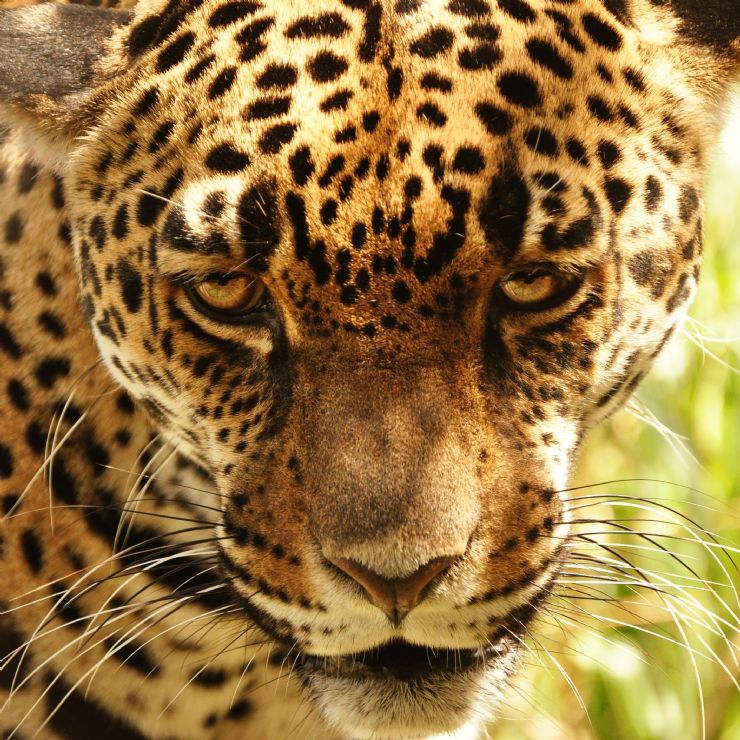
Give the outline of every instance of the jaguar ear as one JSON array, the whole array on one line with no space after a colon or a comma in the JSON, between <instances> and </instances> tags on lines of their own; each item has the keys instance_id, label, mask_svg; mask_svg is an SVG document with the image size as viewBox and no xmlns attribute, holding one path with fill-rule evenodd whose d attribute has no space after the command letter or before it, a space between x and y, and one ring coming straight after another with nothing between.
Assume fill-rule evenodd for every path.
<instances>
[{"instance_id":1,"label":"jaguar ear","mask_svg":"<svg viewBox=\"0 0 740 740\"><path fill-rule=\"evenodd\" d=\"M41 158L58 157L67 151L75 135L84 130L92 119L91 101L95 95L115 74L111 64L104 65L109 40L117 28L130 20L129 12L76 5L43 4L0 11L0 122L31 136L38 150L40 144L43 151Z\"/></svg>"}]
</instances>

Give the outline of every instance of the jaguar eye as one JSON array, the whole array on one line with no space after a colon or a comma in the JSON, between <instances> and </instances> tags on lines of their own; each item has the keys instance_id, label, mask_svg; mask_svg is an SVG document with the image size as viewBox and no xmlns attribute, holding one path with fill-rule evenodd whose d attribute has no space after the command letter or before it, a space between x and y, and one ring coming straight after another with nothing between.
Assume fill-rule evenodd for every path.
<instances>
[{"instance_id":1,"label":"jaguar eye","mask_svg":"<svg viewBox=\"0 0 740 740\"><path fill-rule=\"evenodd\" d=\"M253 276L244 274L217 276L189 286L188 291L192 302L198 310L213 318L227 320L238 319L260 308L265 303L267 296L266 289L262 281Z\"/></svg>"},{"instance_id":2,"label":"jaguar eye","mask_svg":"<svg viewBox=\"0 0 740 740\"><path fill-rule=\"evenodd\" d=\"M564 273L541 268L527 271L521 271L513 274L503 280L499 284L499 289L507 302L515 309L532 311L541 310L552 307L564 301L574 293L582 281L583 273Z\"/></svg>"}]
</instances>

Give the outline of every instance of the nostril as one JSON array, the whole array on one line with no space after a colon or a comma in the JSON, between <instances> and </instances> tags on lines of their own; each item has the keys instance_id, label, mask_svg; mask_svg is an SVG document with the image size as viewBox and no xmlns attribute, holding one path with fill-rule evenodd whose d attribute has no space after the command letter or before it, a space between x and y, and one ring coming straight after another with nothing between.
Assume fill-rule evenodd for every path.
<instances>
[{"instance_id":1,"label":"nostril","mask_svg":"<svg viewBox=\"0 0 740 740\"><path fill-rule=\"evenodd\" d=\"M458 555L432 559L405 578L386 578L367 568L354 560L343 558L326 558L335 566L359 584L367 594L373 604L385 612L394 625L398 626L409 612L423 600L425 587L438 575L458 559Z\"/></svg>"}]
</instances>

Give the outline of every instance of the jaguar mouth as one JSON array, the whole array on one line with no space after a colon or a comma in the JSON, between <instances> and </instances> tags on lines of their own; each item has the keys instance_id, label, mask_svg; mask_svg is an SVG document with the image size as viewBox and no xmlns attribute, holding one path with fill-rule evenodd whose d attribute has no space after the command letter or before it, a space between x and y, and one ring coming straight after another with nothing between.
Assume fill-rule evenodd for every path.
<instances>
[{"instance_id":1,"label":"jaguar mouth","mask_svg":"<svg viewBox=\"0 0 740 740\"><path fill-rule=\"evenodd\" d=\"M303 670L333 677L358 678L393 678L402 682L413 682L422 679L439 678L485 667L489 662L507 653L511 648L508 640L503 638L495 644L475 649L445 649L414 645L402 640L395 640L375 648L357 653L338 656L321 656L303 655L301 661Z\"/></svg>"}]
</instances>

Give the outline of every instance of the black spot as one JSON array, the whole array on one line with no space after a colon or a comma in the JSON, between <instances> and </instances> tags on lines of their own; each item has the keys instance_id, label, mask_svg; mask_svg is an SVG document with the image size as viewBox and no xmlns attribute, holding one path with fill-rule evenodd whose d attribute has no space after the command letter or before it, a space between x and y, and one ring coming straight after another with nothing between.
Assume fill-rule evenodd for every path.
<instances>
[{"instance_id":1,"label":"black spot","mask_svg":"<svg viewBox=\"0 0 740 740\"><path fill-rule=\"evenodd\" d=\"M632 187L625 181L619 178L607 178L604 185L607 198L615 214L618 215L624 210L630 199L632 192Z\"/></svg>"},{"instance_id":2,"label":"black spot","mask_svg":"<svg viewBox=\"0 0 740 740\"><path fill-rule=\"evenodd\" d=\"M304 186L316 169L311 156L311 151L309 147L304 145L296 149L289 159L289 164L294 181L297 186Z\"/></svg>"},{"instance_id":3,"label":"black spot","mask_svg":"<svg viewBox=\"0 0 740 740\"><path fill-rule=\"evenodd\" d=\"M289 112L292 100L290 96L276 96L259 98L248 106L243 116L248 120L258 120L283 115Z\"/></svg>"},{"instance_id":4,"label":"black spot","mask_svg":"<svg viewBox=\"0 0 740 740\"><path fill-rule=\"evenodd\" d=\"M47 357L38 364L35 371L35 376L40 386L47 389L52 388L59 378L67 376L71 370L71 366L69 360L63 357Z\"/></svg>"},{"instance_id":5,"label":"black spot","mask_svg":"<svg viewBox=\"0 0 740 740\"><path fill-rule=\"evenodd\" d=\"M43 454L46 448L48 429L43 429L38 420L31 420L26 427L25 438L26 442L30 450L36 454ZM61 461L57 459L54 463ZM57 467L55 464L55 472Z\"/></svg>"},{"instance_id":6,"label":"black spot","mask_svg":"<svg viewBox=\"0 0 740 740\"><path fill-rule=\"evenodd\" d=\"M18 189L19 194L24 194L30 192L34 185L38 176L39 168L31 162L25 162L19 174Z\"/></svg>"},{"instance_id":7,"label":"black spot","mask_svg":"<svg viewBox=\"0 0 740 740\"><path fill-rule=\"evenodd\" d=\"M12 377L8 382L7 387L7 393L11 403L15 408L21 411L26 411L30 408L30 404L27 390L22 381Z\"/></svg>"},{"instance_id":8,"label":"black spot","mask_svg":"<svg viewBox=\"0 0 740 740\"><path fill-rule=\"evenodd\" d=\"M653 175L649 175L646 181L645 203L648 211L654 213L662 198L663 190L660 181Z\"/></svg>"},{"instance_id":9,"label":"black spot","mask_svg":"<svg viewBox=\"0 0 740 740\"><path fill-rule=\"evenodd\" d=\"M279 88L286 88L294 85L297 79L297 69L291 65L285 64L269 64L264 70L257 79L257 86L262 89Z\"/></svg>"},{"instance_id":10,"label":"black spot","mask_svg":"<svg viewBox=\"0 0 740 740\"><path fill-rule=\"evenodd\" d=\"M402 280L397 280L392 287L392 296L395 301L399 303L407 303L411 298L412 294L406 282Z\"/></svg>"},{"instance_id":11,"label":"black spot","mask_svg":"<svg viewBox=\"0 0 740 740\"><path fill-rule=\"evenodd\" d=\"M241 719L247 716L252 710L252 704L247 699L243 699L232 704L226 715L227 719Z\"/></svg>"},{"instance_id":12,"label":"black spot","mask_svg":"<svg viewBox=\"0 0 740 740\"><path fill-rule=\"evenodd\" d=\"M346 60L329 51L323 51L314 56L308 64L308 71L313 80L317 82L323 83L335 80L345 73L349 67Z\"/></svg>"},{"instance_id":13,"label":"black spot","mask_svg":"<svg viewBox=\"0 0 740 740\"><path fill-rule=\"evenodd\" d=\"M452 45L454 37L451 31L444 27L439 26L431 29L425 34L413 42L410 47L411 52L416 55L426 58L433 58L447 51Z\"/></svg>"},{"instance_id":14,"label":"black spot","mask_svg":"<svg viewBox=\"0 0 740 740\"><path fill-rule=\"evenodd\" d=\"M442 92L451 92L453 88L453 84L451 80L436 73L429 72L424 75L421 81L421 87L426 90L434 90Z\"/></svg>"},{"instance_id":15,"label":"black spot","mask_svg":"<svg viewBox=\"0 0 740 740\"><path fill-rule=\"evenodd\" d=\"M53 296L57 294L57 288L54 280L50 274L44 270L36 274L36 284L44 295Z\"/></svg>"},{"instance_id":16,"label":"black spot","mask_svg":"<svg viewBox=\"0 0 740 740\"><path fill-rule=\"evenodd\" d=\"M532 108L541 104L541 97L536 83L530 76L523 74L514 72L502 74L498 81L498 87L503 96L511 103L526 108Z\"/></svg>"},{"instance_id":17,"label":"black spot","mask_svg":"<svg viewBox=\"0 0 740 740\"><path fill-rule=\"evenodd\" d=\"M117 264L117 275L123 300L129 312L134 313L138 312L141 307L143 294L143 283L139 271L134 268L128 260L120 258Z\"/></svg>"},{"instance_id":18,"label":"black spot","mask_svg":"<svg viewBox=\"0 0 740 740\"><path fill-rule=\"evenodd\" d=\"M293 23L284 34L290 39L301 38L318 38L322 37L339 38L346 34L350 29L349 25L339 13L334 12L332 13L326 13L314 16L306 16Z\"/></svg>"},{"instance_id":19,"label":"black spot","mask_svg":"<svg viewBox=\"0 0 740 740\"><path fill-rule=\"evenodd\" d=\"M527 186L513 163L507 162L500 172L492 178L487 194L479 214L479 220L484 230L488 243L497 255L506 263L513 258L521 242L529 212L531 197Z\"/></svg>"},{"instance_id":20,"label":"black spot","mask_svg":"<svg viewBox=\"0 0 740 740\"><path fill-rule=\"evenodd\" d=\"M457 150L452 166L454 170L462 172L466 174L476 174L485 168L485 160L480 150L476 147L469 147L461 147Z\"/></svg>"},{"instance_id":21,"label":"black spot","mask_svg":"<svg viewBox=\"0 0 740 740\"><path fill-rule=\"evenodd\" d=\"M365 8L365 21L363 31L363 39L358 49L360 61L369 62L374 59L381 36L381 22L383 10L382 6L379 2L375 2Z\"/></svg>"},{"instance_id":22,"label":"black spot","mask_svg":"<svg viewBox=\"0 0 740 740\"><path fill-rule=\"evenodd\" d=\"M584 166L588 166L588 159L586 150L582 143L576 139L570 138L566 145L566 149L569 155L575 162Z\"/></svg>"},{"instance_id":23,"label":"black spot","mask_svg":"<svg viewBox=\"0 0 740 740\"><path fill-rule=\"evenodd\" d=\"M61 319L58 315L51 311L46 310L41 312L38 317L39 326L46 332L57 339L61 339L67 334L63 323Z\"/></svg>"},{"instance_id":24,"label":"black spot","mask_svg":"<svg viewBox=\"0 0 740 740\"><path fill-rule=\"evenodd\" d=\"M511 130L512 122L510 115L504 110L490 103L478 103L475 108L476 115L483 124L489 133L498 136L503 136Z\"/></svg>"},{"instance_id":25,"label":"black spot","mask_svg":"<svg viewBox=\"0 0 740 740\"><path fill-rule=\"evenodd\" d=\"M153 192L147 192L141 195L137 207L137 220L140 225L145 226L150 226L154 224L157 218L165 206L165 202Z\"/></svg>"},{"instance_id":26,"label":"black spot","mask_svg":"<svg viewBox=\"0 0 740 740\"><path fill-rule=\"evenodd\" d=\"M683 223L687 223L699 207L699 199L696 190L691 186L682 186L679 204L679 217Z\"/></svg>"},{"instance_id":27,"label":"black spot","mask_svg":"<svg viewBox=\"0 0 740 740\"><path fill-rule=\"evenodd\" d=\"M170 121L165 121L156 131L149 146L149 151L152 153L158 152L168 141L174 129L174 122Z\"/></svg>"},{"instance_id":28,"label":"black spot","mask_svg":"<svg viewBox=\"0 0 740 740\"><path fill-rule=\"evenodd\" d=\"M596 44L613 51L621 48L622 42L620 35L613 26L592 13L585 13L582 18L582 24L586 32Z\"/></svg>"},{"instance_id":29,"label":"black spot","mask_svg":"<svg viewBox=\"0 0 740 740\"><path fill-rule=\"evenodd\" d=\"M244 245L244 252L252 269L263 270L267 265L265 259L274 249L279 241L279 232L277 200L275 194L271 188L264 186L254 186L244 193L240 201L238 211L242 241Z\"/></svg>"},{"instance_id":30,"label":"black spot","mask_svg":"<svg viewBox=\"0 0 740 740\"><path fill-rule=\"evenodd\" d=\"M498 4L502 10L512 17L522 22L529 23L535 20L536 14L534 10L527 3L522 0L497 0Z\"/></svg>"},{"instance_id":31,"label":"black spot","mask_svg":"<svg viewBox=\"0 0 740 740\"><path fill-rule=\"evenodd\" d=\"M492 42L497 41L501 34L498 27L490 23L483 23L479 22L469 24L465 29L465 33L469 38Z\"/></svg>"},{"instance_id":32,"label":"black spot","mask_svg":"<svg viewBox=\"0 0 740 740\"><path fill-rule=\"evenodd\" d=\"M326 245L319 241L312 245L309 236L309 231L304 200L294 193L289 192L286 197L287 210L293 226L293 240L296 257L301 261L307 260L314 271L317 286L328 283L332 273L331 267L326 260Z\"/></svg>"},{"instance_id":33,"label":"black spot","mask_svg":"<svg viewBox=\"0 0 740 740\"><path fill-rule=\"evenodd\" d=\"M608 103L601 97L597 95L590 95L587 100L587 104L590 112L600 120L606 122L613 120L614 115Z\"/></svg>"},{"instance_id":34,"label":"black spot","mask_svg":"<svg viewBox=\"0 0 740 740\"><path fill-rule=\"evenodd\" d=\"M447 117L433 102L426 102L418 107L416 112L417 118L430 124L435 127L441 127L445 125L447 121Z\"/></svg>"},{"instance_id":35,"label":"black spot","mask_svg":"<svg viewBox=\"0 0 740 740\"><path fill-rule=\"evenodd\" d=\"M115 237L120 240L125 238L129 232L129 221L127 204L123 203L117 210L113 224L112 232Z\"/></svg>"},{"instance_id":36,"label":"black spot","mask_svg":"<svg viewBox=\"0 0 740 740\"><path fill-rule=\"evenodd\" d=\"M326 188L332 181L334 177L344 169L346 162L344 156L340 154L333 157L328 164L324 172L319 179L319 184L321 188Z\"/></svg>"},{"instance_id":37,"label":"black spot","mask_svg":"<svg viewBox=\"0 0 740 740\"><path fill-rule=\"evenodd\" d=\"M270 154L278 153L284 146L290 143L293 139L297 130L296 124L284 123L282 124L276 124L266 129L260 139L259 144L260 149L263 153Z\"/></svg>"},{"instance_id":38,"label":"black spot","mask_svg":"<svg viewBox=\"0 0 740 740\"><path fill-rule=\"evenodd\" d=\"M558 145L555 136L547 129L541 126L530 128L525 135L525 142L528 148L535 152L550 156L554 156L558 150Z\"/></svg>"},{"instance_id":39,"label":"black spot","mask_svg":"<svg viewBox=\"0 0 740 740\"><path fill-rule=\"evenodd\" d=\"M20 539L21 548L28 564L33 573L38 573L42 570L44 558L44 553L41 541L36 533L31 529L27 529L22 532Z\"/></svg>"},{"instance_id":40,"label":"black spot","mask_svg":"<svg viewBox=\"0 0 740 740\"><path fill-rule=\"evenodd\" d=\"M365 243L367 231L364 223L358 222L353 227L351 237L352 246L356 249L361 249Z\"/></svg>"},{"instance_id":41,"label":"black spot","mask_svg":"<svg viewBox=\"0 0 740 740\"><path fill-rule=\"evenodd\" d=\"M351 142L356 140L357 136L357 132L356 127L351 125L337 131L334 136L334 141L337 143L346 143Z\"/></svg>"},{"instance_id":42,"label":"black spot","mask_svg":"<svg viewBox=\"0 0 740 740\"><path fill-rule=\"evenodd\" d=\"M236 67L228 67L219 73L209 86L208 91L208 96L209 100L214 100L225 94L232 86L236 78L237 72Z\"/></svg>"},{"instance_id":43,"label":"black spot","mask_svg":"<svg viewBox=\"0 0 740 740\"><path fill-rule=\"evenodd\" d=\"M500 61L502 54L498 48L490 44L483 43L473 47L471 47L461 50L458 57L458 62L461 68L474 71L486 69L491 69Z\"/></svg>"},{"instance_id":44,"label":"black spot","mask_svg":"<svg viewBox=\"0 0 740 740\"><path fill-rule=\"evenodd\" d=\"M156 42L159 34L163 18L158 14L147 17L142 21L132 26L129 36L128 43L129 53L133 56L137 56L150 47Z\"/></svg>"},{"instance_id":45,"label":"black spot","mask_svg":"<svg viewBox=\"0 0 740 740\"><path fill-rule=\"evenodd\" d=\"M392 67L388 69L387 78L387 90L389 99L392 101L396 100L399 96L403 85L404 75L403 70L399 67Z\"/></svg>"},{"instance_id":46,"label":"black spot","mask_svg":"<svg viewBox=\"0 0 740 740\"><path fill-rule=\"evenodd\" d=\"M363 129L368 132L371 133L375 131L379 123L380 119L380 114L376 111L371 111L364 114L362 120Z\"/></svg>"},{"instance_id":47,"label":"black spot","mask_svg":"<svg viewBox=\"0 0 740 740\"><path fill-rule=\"evenodd\" d=\"M7 220L4 227L4 235L5 241L9 244L14 244L19 242L23 234L24 224L19 211L15 211Z\"/></svg>"},{"instance_id":48,"label":"black spot","mask_svg":"<svg viewBox=\"0 0 740 740\"><path fill-rule=\"evenodd\" d=\"M150 112L158 100L159 94L157 87L152 87L142 94L137 103L133 111L135 116L143 116Z\"/></svg>"},{"instance_id":49,"label":"black spot","mask_svg":"<svg viewBox=\"0 0 740 740\"><path fill-rule=\"evenodd\" d=\"M612 142L602 140L598 146L598 156L604 168L609 169L613 166L620 160L621 156L619 148Z\"/></svg>"},{"instance_id":50,"label":"black spot","mask_svg":"<svg viewBox=\"0 0 740 740\"><path fill-rule=\"evenodd\" d=\"M0 348L13 359L18 359L22 356L22 352L21 348L10 329L5 323L0 323Z\"/></svg>"},{"instance_id":51,"label":"black spot","mask_svg":"<svg viewBox=\"0 0 740 740\"><path fill-rule=\"evenodd\" d=\"M247 154L234 148L234 147L226 142L211 149L206 158L206 165L211 169L220 173L229 174L239 172L245 169L249 165L250 160Z\"/></svg>"},{"instance_id":52,"label":"black spot","mask_svg":"<svg viewBox=\"0 0 740 740\"><path fill-rule=\"evenodd\" d=\"M210 54L201 59L189 69L185 76L185 80L189 85L201 78L206 70L211 67L216 60L215 55Z\"/></svg>"},{"instance_id":53,"label":"black spot","mask_svg":"<svg viewBox=\"0 0 740 740\"><path fill-rule=\"evenodd\" d=\"M450 0L448 7L449 11L454 14L466 17L475 17L488 15L490 12L490 8L488 4L485 0Z\"/></svg>"},{"instance_id":54,"label":"black spot","mask_svg":"<svg viewBox=\"0 0 740 740\"><path fill-rule=\"evenodd\" d=\"M136 671L147 679L157 676L160 670L159 664L144 645L129 638L125 640L110 637L105 639L103 643L110 656L118 660L127 667Z\"/></svg>"},{"instance_id":55,"label":"black spot","mask_svg":"<svg viewBox=\"0 0 740 740\"><path fill-rule=\"evenodd\" d=\"M107 237L106 229L102 217L99 215L95 215L91 221L88 231L89 235L93 240L98 250L102 251L105 245Z\"/></svg>"},{"instance_id":56,"label":"black spot","mask_svg":"<svg viewBox=\"0 0 740 740\"><path fill-rule=\"evenodd\" d=\"M336 220L338 206L337 201L333 199L328 199L322 206L320 212L320 217L323 224L330 225Z\"/></svg>"},{"instance_id":57,"label":"black spot","mask_svg":"<svg viewBox=\"0 0 740 740\"><path fill-rule=\"evenodd\" d=\"M641 72L628 68L623 71L624 79L632 89L638 92L644 92L646 88L645 80Z\"/></svg>"},{"instance_id":58,"label":"black spot","mask_svg":"<svg viewBox=\"0 0 740 740\"><path fill-rule=\"evenodd\" d=\"M10 448L0 442L0 478L8 479L13 474L14 468L14 460Z\"/></svg>"},{"instance_id":59,"label":"black spot","mask_svg":"<svg viewBox=\"0 0 740 740\"><path fill-rule=\"evenodd\" d=\"M573 69L571 65L552 44L544 40L535 38L527 41L526 46L529 55L531 59L543 67L550 70L557 76L563 79L571 79L573 75Z\"/></svg>"},{"instance_id":60,"label":"black spot","mask_svg":"<svg viewBox=\"0 0 740 740\"><path fill-rule=\"evenodd\" d=\"M208 21L209 26L213 28L222 27L236 22L252 15L262 7L262 3L245 0L240 0L223 4L213 12Z\"/></svg>"},{"instance_id":61,"label":"black spot","mask_svg":"<svg viewBox=\"0 0 740 740\"><path fill-rule=\"evenodd\" d=\"M347 107L354 94L351 90L345 89L336 92L328 96L323 100L321 102L319 106L323 112L327 112L335 110L346 110Z\"/></svg>"},{"instance_id":62,"label":"black spot","mask_svg":"<svg viewBox=\"0 0 740 740\"><path fill-rule=\"evenodd\" d=\"M195 42L195 35L191 32L186 32L179 37L162 50L158 55L156 67L157 72L162 73L175 66L180 63L188 52L193 46Z\"/></svg>"}]
</instances>

